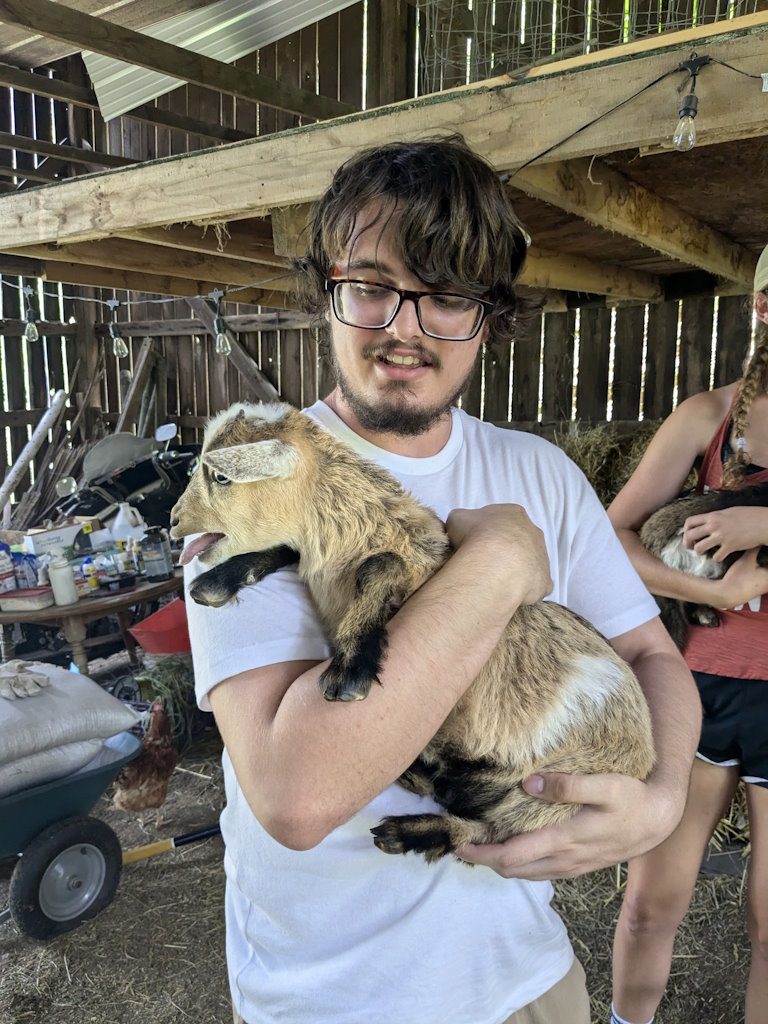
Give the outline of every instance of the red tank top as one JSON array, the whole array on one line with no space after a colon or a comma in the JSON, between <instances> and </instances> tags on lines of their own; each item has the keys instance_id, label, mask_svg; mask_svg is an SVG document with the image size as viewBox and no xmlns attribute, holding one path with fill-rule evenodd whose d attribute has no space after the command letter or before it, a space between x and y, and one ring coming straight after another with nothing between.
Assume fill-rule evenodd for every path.
<instances>
[{"instance_id":1,"label":"red tank top","mask_svg":"<svg viewBox=\"0 0 768 1024\"><path fill-rule=\"evenodd\" d=\"M691 670L744 679L768 680L768 593L748 604L732 610L719 611L720 627L714 627L689 626L684 656ZM722 456L723 445L729 438L733 405L707 447L698 474L697 491L721 487L723 467ZM768 469L761 469L748 475L744 482L749 485L768 482Z\"/></svg>"}]
</instances>

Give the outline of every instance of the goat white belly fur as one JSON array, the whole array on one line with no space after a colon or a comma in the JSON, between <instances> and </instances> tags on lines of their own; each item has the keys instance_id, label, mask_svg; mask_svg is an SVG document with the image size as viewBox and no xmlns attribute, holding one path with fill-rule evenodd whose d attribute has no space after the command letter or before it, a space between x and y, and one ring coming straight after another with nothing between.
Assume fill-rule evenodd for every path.
<instances>
[{"instance_id":1,"label":"goat white belly fur","mask_svg":"<svg viewBox=\"0 0 768 1024\"><path fill-rule=\"evenodd\" d=\"M196 602L218 607L234 599L241 587L255 584L278 568L294 562L317 607L334 656L319 681L327 700L365 699L386 658L386 624L401 604L443 564L450 553L444 526L437 516L410 496L388 472L364 460L289 405L238 405L212 419L206 430L200 468L172 512L172 536L203 535L185 548L184 561L196 556L210 568L193 582L188 591ZM644 779L654 763L650 715L635 674L596 630L574 613L550 601L519 607L487 663L422 754L398 781L409 790L433 797L447 813L389 817L373 830L375 844L386 853L420 852L431 862L467 842L495 842L567 818L579 809L578 805L546 803L524 793L520 781L536 772L621 773Z\"/></svg>"}]
</instances>

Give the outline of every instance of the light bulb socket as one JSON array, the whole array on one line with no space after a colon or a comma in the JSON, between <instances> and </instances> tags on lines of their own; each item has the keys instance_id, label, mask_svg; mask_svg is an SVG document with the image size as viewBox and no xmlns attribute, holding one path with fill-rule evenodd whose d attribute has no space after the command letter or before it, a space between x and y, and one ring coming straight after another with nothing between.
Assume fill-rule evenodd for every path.
<instances>
[{"instance_id":1,"label":"light bulb socket","mask_svg":"<svg viewBox=\"0 0 768 1024\"><path fill-rule=\"evenodd\" d=\"M217 315L214 320L214 332L216 335L220 335L226 334L227 328L226 322L223 317Z\"/></svg>"},{"instance_id":2,"label":"light bulb socket","mask_svg":"<svg viewBox=\"0 0 768 1024\"><path fill-rule=\"evenodd\" d=\"M679 118L686 117L696 118L698 103L698 97L695 93L691 92L684 97L679 113Z\"/></svg>"}]
</instances>

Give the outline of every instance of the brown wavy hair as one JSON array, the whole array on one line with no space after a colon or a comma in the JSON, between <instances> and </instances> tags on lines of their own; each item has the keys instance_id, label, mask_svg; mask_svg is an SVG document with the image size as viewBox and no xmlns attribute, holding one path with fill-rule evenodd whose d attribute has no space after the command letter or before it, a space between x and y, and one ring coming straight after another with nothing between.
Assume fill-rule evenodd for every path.
<instances>
[{"instance_id":1,"label":"brown wavy hair","mask_svg":"<svg viewBox=\"0 0 768 1024\"><path fill-rule=\"evenodd\" d=\"M722 478L722 487L736 489L743 485L746 469L751 463L751 457L744 446L739 447L738 441L744 437L749 424L748 414L755 397L762 394L768 394L768 325L759 320L756 329L755 349L746 366L732 414L733 429L737 440L737 447L724 464ZM768 299L768 289L761 293Z\"/></svg>"},{"instance_id":2,"label":"brown wavy hair","mask_svg":"<svg viewBox=\"0 0 768 1024\"><path fill-rule=\"evenodd\" d=\"M355 234L357 220L364 208L379 204L381 230L394 223L399 256L408 270L429 286L461 290L491 300L495 308L488 318L489 342L515 339L539 307L516 296L515 284L525 259L528 241L503 182L491 166L471 150L459 134L413 142L394 143L363 150L339 167L327 192L315 206L308 230L306 255L293 262L297 274L296 299L301 308L315 316L317 325L324 325L328 299L325 284L335 263Z\"/></svg>"}]
</instances>

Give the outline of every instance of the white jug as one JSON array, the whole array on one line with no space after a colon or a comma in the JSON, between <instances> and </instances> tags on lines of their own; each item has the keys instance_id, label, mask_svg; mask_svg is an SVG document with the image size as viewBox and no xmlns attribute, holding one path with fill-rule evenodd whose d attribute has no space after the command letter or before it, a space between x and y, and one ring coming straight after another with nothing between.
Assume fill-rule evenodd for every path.
<instances>
[{"instance_id":1,"label":"white jug","mask_svg":"<svg viewBox=\"0 0 768 1024\"><path fill-rule=\"evenodd\" d=\"M146 530L146 525L138 511L126 502L120 502L118 510L110 528L114 540L126 541L130 538L141 539Z\"/></svg>"}]
</instances>

